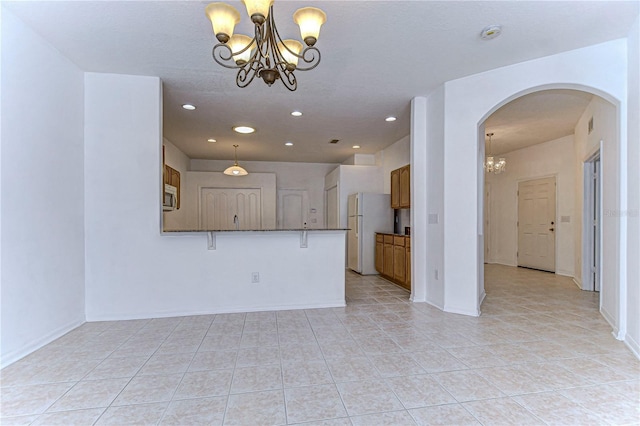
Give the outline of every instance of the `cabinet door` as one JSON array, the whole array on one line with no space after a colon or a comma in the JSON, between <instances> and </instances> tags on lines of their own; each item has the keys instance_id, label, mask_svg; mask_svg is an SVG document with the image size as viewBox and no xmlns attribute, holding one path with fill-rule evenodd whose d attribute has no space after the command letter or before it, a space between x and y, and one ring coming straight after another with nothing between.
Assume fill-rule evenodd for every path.
<instances>
[{"instance_id":1,"label":"cabinet door","mask_svg":"<svg viewBox=\"0 0 640 426\"><path fill-rule=\"evenodd\" d=\"M406 279L405 281L409 290L411 289L411 249L410 244L407 244L405 248L406 250Z\"/></svg>"},{"instance_id":2,"label":"cabinet door","mask_svg":"<svg viewBox=\"0 0 640 426\"><path fill-rule=\"evenodd\" d=\"M394 248L393 244L389 244L385 243L384 248L383 263L384 261L383 270L383 274L390 277L394 277Z\"/></svg>"},{"instance_id":3,"label":"cabinet door","mask_svg":"<svg viewBox=\"0 0 640 426\"><path fill-rule=\"evenodd\" d=\"M406 252L404 246L394 246L393 256L394 256L393 264L394 268L394 273L393 278L404 284L406 278L405 269L406 271L405 256Z\"/></svg>"},{"instance_id":4,"label":"cabinet door","mask_svg":"<svg viewBox=\"0 0 640 426\"><path fill-rule=\"evenodd\" d=\"M400 169L399 178L399 186L400 190L399 199L399 204L400 208L410 208L410 166L408 165Z\"/></svg>"},{"instance_id":5,"label":"cabinet door","mask_svg":"<svg viewBox=\"0 0 640 426\"><path fill-rule=\"evenodd\" d=\"M375 267L377 271L381 274L383 274L384 270L384 244L381 242L376 242L375 257Z\"/></svg>"},{"instance_id":6,"label":"cabinet door","mask_svg":"<svg viewBox=\"0 0 640 426\"><path fill-rule=\"evenodd\" d=\"M391 206L394 210L400 208L400 168L391 172Z\"/></svg>"}]
</instances>

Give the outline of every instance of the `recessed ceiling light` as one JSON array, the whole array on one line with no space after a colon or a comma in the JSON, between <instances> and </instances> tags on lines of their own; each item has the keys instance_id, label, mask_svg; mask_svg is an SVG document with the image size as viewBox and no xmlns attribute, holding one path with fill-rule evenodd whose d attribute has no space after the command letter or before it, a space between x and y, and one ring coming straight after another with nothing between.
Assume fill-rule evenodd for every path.
<instances>
[{"instance_id":1,"label":"recessed ceiling light","mask_svg":"<svg viewBox=\"0 0 640 426\"><path fill-rule=\"evenodd\" d=\"M183 104L182 107L187 110L194 110L197 108L194 105L190 104Z\"/></svg>"},{"instance_id":2,"label":"recessed ceiling light","mask_svg":"<svg viewBox=\"0 0 640 426\"><path fill-rule=\"evenodd\" d=\"M483 40L489 40L498 37L501 33L501 26L499 25L489 25L482 30L480 35Z\"/></svg>"},{"instance_id":3,"label":"recessed ceiling light","mask_svg":"<svg viewBox=\"0 0 640 426\"><path fill-rule=\"evenodd\" d=\"M396 121L396 117L392 116L389 116L385 118L385 121L390 122Z\"/></svg>"},{"instance_id":4,"label":"recessed ceiling light","mask_svg":"<svg viewBox=\"0 0 640 426\"><path fill-rule=\"evenodd\" d=\"M288 146L293 146L293 143L291 142L286 142L285 145Z\"/></svg>"},{"instance_id":5,"label":"recessed ceiling light","mask_svg":"<svg viewBox=\"0 0 640 426\"><path fill-rule=\"evenodd\" d=\"M304 114L301 112L296 110L296 111L291 112L291 115L297 117L301 116Z\"/></svg>"},{"instance_id":6,"label":"recessed ceiling light","mask_svg":"<svg viewBox=\"0 0 640 426\"><path fill-rule=\"evenodd\" d=\"M211 138L207 140L208 142L213 143L217 142L216 139Z\"/></svg>"},{"instance_id":7,"label":"recessed ceiling light","mask_svg":"<svg viewBox=\"0 0 640 426\"><path fill-rule=\"evenodd\" d=\"M360 146L359 145L355 145L351 147L354 149L360 149Z\"/></svg>"},{"instance_id":8,"label":"recessed ceiling light","mask_svg":"<svg viewBox=\"0 0 640 426\"><path fill-rule=\"evenodd\" d=\"M249 134L255 132L255 129L251 127L247 126L236 126L232 129L238 133L245 134Z\"/></svg>"}]
</instances>

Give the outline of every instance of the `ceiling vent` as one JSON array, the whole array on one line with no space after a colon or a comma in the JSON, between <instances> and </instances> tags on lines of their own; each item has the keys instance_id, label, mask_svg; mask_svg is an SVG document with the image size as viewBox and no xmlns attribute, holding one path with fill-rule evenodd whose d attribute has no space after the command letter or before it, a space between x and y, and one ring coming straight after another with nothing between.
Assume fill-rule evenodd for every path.
<instances>
[{"instance_id":1,"label":"ceiling vent","mask_svg":"<svg viewBox=\"0 0 640 426\"><path fill-rule=\"evenodd\" d=\"M331 144L336 144L340 141L337 139L333 139L328 142Z\"/></svg>"}]
</instances>

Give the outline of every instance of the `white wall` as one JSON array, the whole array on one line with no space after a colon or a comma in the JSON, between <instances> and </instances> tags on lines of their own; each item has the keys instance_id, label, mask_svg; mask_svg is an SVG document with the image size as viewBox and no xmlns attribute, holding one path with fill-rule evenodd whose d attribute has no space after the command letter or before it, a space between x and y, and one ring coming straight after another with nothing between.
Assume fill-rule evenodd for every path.
<instances>
[{"instance_id":1,"label":"white wall","mask_svg":"<svg viewBox=\"0 0 640 426\"><path fill-rule=\"evenodd\" d=\"M344 232L309 232L308 248L300 248L300 233L270 232L253 234L239 233L217 234L215 250L207 250L207 239L204 233L192 235L160 235L161 162L161 84L158 78L150 77L87 73L85 77L85 114L86 310L87 317L90 321L240 311L332 306L344 305ZM259 272L261 283L250 284L252 272ZM119 201L116 209L111 201L115 198ZM118 161L104 161L111 157Z\"/></svg>"},{"instance_id":2,"label":"white wall","mask_svg":"<svg viewBox=\"0 0 640 426\"><path fill-rule=\"evenodd\" d=\"M619 152L619 145L617 140L616 108L610 103L598 97L594 97L585 110L575 127L576 191L576 218L578 223L584 226L582 218L583 202L583 164L599 147L602 142L601 158L602 172L602 192L601 201L603 216L601 220L602 230L602 255L601 272L602 286L600 295L601 303L601 312L618 333L618 318L620 313L619 300L620 296L619 285L612 285L620 282L619 262L620 258L620 196L619 192L620 182L618 174L620 169ZM576 234L576 252L581 254L577 257L576 280L581 283L582 251L582 232ZM588 134L588 122L593 117L593 133Z\"/></svg>"},{"instance_id":3,"label":"white wall","mask_svg":"<svg viewBox=\"0 0 640 426\"><path fill-rule=\"evenodd\" d=\"M361 192L365 192L382 193L383 185L383 177L381 167L375 166L349 165L340 165L325 176L324 185L325 190L337 185L339 196L338 205L340 228L348 228L348 196L354 193Z\"/></svg>"},{"instance_id":4,"label":"white wall","mask_svg":"<svg viewBox=\"0 0 640 426\"><path fill-rule=\"evenodd\" d=\"M490 232L489 239L489 255L485 262L517 266L518 235L517 228L518 215L517 202L518 183L523 181L552 176L556 178L556 219L555 223L556 251L556 273L574 277L574 236L581 233L581 222L574 214L575 200L576 174L574 156L574 139L571 135L559 139L513 151L504 155L507 160L507 171L498 175L485 173L485 182L490 184L491 192L489 223ZM569 222L561 222L563 216L569 219Z\"/></svg>"},{"instance_id":5,"label":"white wall","mask_svg":"<svg viewBox=\"0 0 640 426\"><path fill-rule=\"evenodd\" d=\"M179 172L181 177L181 192L180 209L163 213L163 229L167 230L172 229L186 229L185 219L188 212L185 211L184 204L182 199L183 195L185 174L189 169L189 163L190 159L178 148L166 138L163 138L164 156L165 162L166 164Z\"/></svg>"},{"instance_id":6,"label":"white wall","mask_svg":"<svg viewBox=\"0 0 640 426\"><path fill-rule=\"evenodd\" d=\"M309 195L309 216L308 227L320 229L325 227L324 208L324 178L337 165L325 163L268 162L250 161L241 161L241 165L251 173L275 173L277 190L288 189L294 189L307 190ZM221 172L230 165L229 161L191 159L190 170L195 171L212 171ZM315 213L310 212L315 209Z\"/></svg>"},{"instance_id":7,"label":"white wall","mask_svg":"<svg viewBox=\"0 0 640 426\"><path fill-rule=\"evenodd\" d=\"M390 194L391 190L390 173L394 170L409 164L411 159L411 150L410 137L409 135L397 141L377 154L377 162L382 168L383 178L383 193Z\"/></svg>"},{"instance_id":8,"label":"white wall","mask_svg":"<svg viewBox=\"0 0 640 426\"><path fill-rule=\"evenodd\" d=\"M177 213L179 220L179 226L171 229L165 222L163 230L201 230L199 214L202 188L261 188L261 213L262 229L276 229L276 175L272 173L256 173L252 172L245 176L239 177L226 175L221 172L198 172L188 171L182 177L182 183L183 189L180 209L171 213ZM165 212L164 217L169 216Z\"/></svg>"},{"instance_id":9,"label":"white wall","mask_svg":"<svg viewBox=\"0 0 640 426\"><path fill-rule=\"evenodd\" d=\"M620 101L621 116L619 123L622 129L620 139L626 144L626 109L627 51L626 40L617 40L497 69L444 83L444 156L436 159L444 162L444 177L428 184L444 186L444 244L445 310L472 315L478 315L482 289L478 283L482 280L482 228L479 223L480 212L479 193L481 178L478 168L483 160L479 145L485 140L479 130L484 120L501 106L518 97L534 91L555 88L585 89ZM413 217L428 216L427 205L412 205ZM422 141L412 142L414 150L417 143L438 144L438 136L430 134ZM413 157L413 168L429 168L426 158L419 158L417 165ZM426 283L426 276L416 276L416 281ZM411 117L417 121L421 117ZM615 286L616 282L606 284Z\"/></svg>"},{"instance_id":10,"label":"white wall","mask_svg":"<svg viewBox=\"0 0 640 426\"><path fill-rule=\"evenodd\" d=\"M2 230L1 339L1 364L7 365L58 337L84 322L83 139L83 74L79 69L11 13L2 8Z\"/></svg>"},{"instance_id":11,"label":"white wall","mask_svg":"<svg viewBox=\"0 0 640 426\"><path fill-rule=\"evenodd\" d=\"M640 357L640 101L639 97L640 87L640 18L638 18L629 34L628 43L628 118L627 181L627 271L627 333L625 339L628 346Z\"/></svg>"}]
</instances>

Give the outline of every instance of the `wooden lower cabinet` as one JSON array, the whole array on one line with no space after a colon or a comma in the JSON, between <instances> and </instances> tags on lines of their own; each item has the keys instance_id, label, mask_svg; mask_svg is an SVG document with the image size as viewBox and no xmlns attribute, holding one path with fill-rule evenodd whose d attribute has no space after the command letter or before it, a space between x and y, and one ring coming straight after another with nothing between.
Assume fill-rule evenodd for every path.
<instances>
[{"instance_id":1,"label":"wooden lower cabinet","mask_svg":"<svg viewBox=\"0 0 640 426\"><path fill-rule=\"evenodd\" d=\"M390 234L376 234L376 269L383 277L409 290L410 290L410 271L411 267L410 246L410 241L409 237Z\"/></svg>"}]
</instances>

